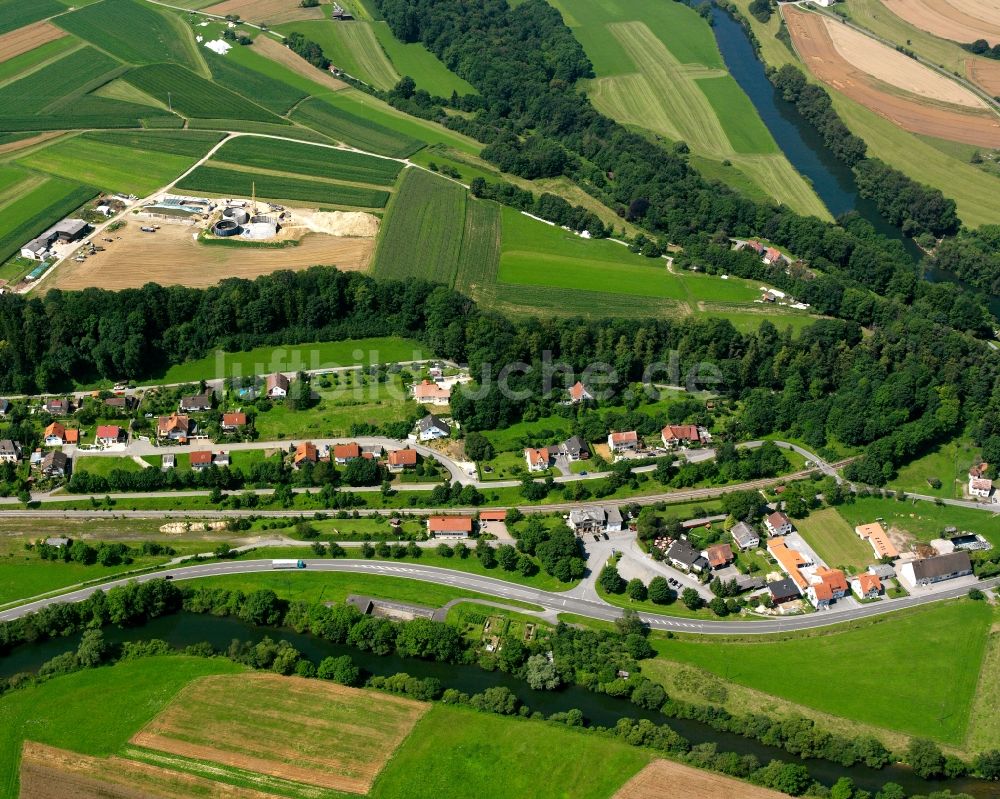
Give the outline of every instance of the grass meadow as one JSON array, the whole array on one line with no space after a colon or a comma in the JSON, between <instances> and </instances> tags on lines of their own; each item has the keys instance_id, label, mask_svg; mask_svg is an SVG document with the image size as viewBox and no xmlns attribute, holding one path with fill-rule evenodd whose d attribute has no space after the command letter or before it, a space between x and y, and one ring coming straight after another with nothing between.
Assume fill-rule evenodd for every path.
<instances>
[{"instance_id":1,"label":"grass meadow","mask_svg":"<svg viewBox=\"0 0 1000 799\"><path fill-rule=\"evenodd\" d=\"M1000 514L991 511L953 506L938 506L930 501L874 497L861 497L851 503L838 506L837 510L852 527L882 518L887 525L896 527L923 542L940 537L945 527L954 526L959 529L981 534L996 546L1000 545Z\"/></svg>"},{"instance_id":2,"label":"grass meadow","mask_svg":"<svg viewBox=\"0 0 1000 799\"><path fill-rule=\"evenodd\" d=\"M969 470L980 450L967 438L960 438L936 446L931 451L899 468L896 478L890 482L889 487L903 491L946 498L961 498L963 487L967 482ZM928 478L939 480L941 484L940 488L935 488L928 482Z\"/></svg>"},{"instance_id":3,"label":"grass meadow","mask_svg":"<svg viewBox=\"0 0 1000 799\"><path fill-rule=\"evenodd\" d=\"M695 665L728 680L829 713L913 735L930 737L947 744L960 744L965 736L993 614L989 604L961 600L922 609L891 614L871 623L826 629L804 636L780 640L749 638L661 640L654 643L659 655L668 660Z\"/></svg>"},{"instance_id":4,"label":"grass meadow","mask_svg":"<svg viewBox=\"0 0 1000 799\"><path fill-rule=\"evenodd\" d=\"M848 524L835 508L827 508L811 513L808 517L794 520L795 527L826 564L834 568L846 568L856 571L862 571L870 564L876 561L872 548L855 534L853 525Z\"/></svg>"},{"instance_id":5,"label":"grass meadow","mask_svg":"<svg viewBox=\"0 0 1000 799\"><path fill-rule=\"evenodd\" d=\"M434 96L450 97L453 92L464 95L477 93L474 87L450 70L432 53L421 43L403 43L396 38L385 21L377 21L370 24L376 39L388 56L397 73L413 77L418 88L424 89Z\"/></svg>"},{"instance_id":6,"label":"grass meadow","mask_svg":"<svg viewBox=\"0 0 1000 799\"><path fill-rule=\"evenodd\" d=\"M371 24L362 20L357 20L349 24L331 24L329 20L317 21L298 21L279 26L279 30L286 34L298 32L320 45L324 53L337 68L383 91L391 90L401 77L373 32Z\"/></svg>"}]
</instances>

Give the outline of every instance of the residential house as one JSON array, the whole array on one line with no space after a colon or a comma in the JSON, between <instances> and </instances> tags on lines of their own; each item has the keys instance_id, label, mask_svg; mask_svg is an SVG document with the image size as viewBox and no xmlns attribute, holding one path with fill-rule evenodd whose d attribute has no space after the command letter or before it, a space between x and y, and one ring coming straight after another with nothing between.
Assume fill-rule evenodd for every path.
<instances>
[{"instance_id":1,"label":"residential house","mask_svg":"<svg viewBox=\"0 0 1000 799\"><path fill-rule=\"evenodd\" d=\"M742 245L742 249L747 249L753 251L759 255L763 254L765 248L763 244L756 240L751 240L746 242Z\"/></svg>"},{"instance_id":2,"label":"residential house","mask_svg":"<svg viewBox=\"0 0 1000 799\"><path fill-rule=\"evenodd\" d=\"M667 560L677 568L687 571L693 571L699 573L709 567L709 562L701 553L685 540L679 539L672 542L666 553Z\"/></svg>"},{"instance_id":3,"label":"residential house","mask_svg":"<svg viewBox=\"0 0 1000 799\"><path fill-rule=\"evenodd\" d=\"M61 446L65 443L66 437L66 428L61 424L57 422L52 422L44 429L44 442L46 446Z\"/></svg>"},{"instance_id":4,"label":"residential house","mask_svg":"<svg viewBox=\"0 0 1000 799\"><path fill-rule=\"evenodd\" d=\"M570 461L576 461L588 459L590 455L586 442L580 436L573 436L559 445L559 454L564 456Z\"/></svg>"},{"instance_id":5,"label":"residential house","mask_svg":"<svg viewBox=\"0 0 1000 799\"><path fill-rule=\"evenodd\" d=\"M213 456L213 464L219 468L229 468L231 465L231 455L227 452L219 452Z\"/></svg>"},{"instance_id":6,"label":"residential house","mask_svg":"<svg viewBox=\"0 0 1000 799\"><path fill-rule=\"evenodd\" d=\"M290 386L290 381L284 374L278 373L274 373L267 376L265 382L265 396L272 398L283 398L287 396Z\"/></svg>"},{"instance_id":7,"label":"residential house","mask_svg":"<svg viewBox=\"0 0 1000 799\"><path fill-rule=\"evenodd\" d=\"M317 447L312 442L303 442L297 446L293 456L293 467L297 469L302 467L306 462L316 464L319 460L319 455Z\"/></svg>"},{"instance_id":8,"label":"residential house","mask_svg":"<svg viewBox=\"0 0 1000 799\"><path fill-rule=\"evenodd\" d=\"M179 411L182 413L187 413L209 411L212 407L212 396L209 392L205 394L195 395L182 397L179 404Z\"/></svg>"},{"instance_id":9,"label":"residential house","mask_svg":"<svg viewBox=\"0 0 1000 799\"><path fill-rule=\"evenodd\" d=\"M898 558L900 554L879 522L855 526L855 533L863 540L867 540L872 547L874 553L877 558Z\"/></svg>"},{"instance_id":10,"label":"residential house","mask_svg":"<svg viewBox=\"0 0 1000 799\"><path fill-rule=\"evenodd\" d=\"M767 544L768 550L782 568L802 591L808 587L808 582L800 569L813 565L811 560L804 554L788 547L782 537L777 537L769 540Z\"/></svg>"},{"instance_id":11,"label":"residential house","mask_svg":"<svg viewBox=\"0 0 1000 799\"><path fill-rule=\"evenodd\" d=\"M579 536L604 532L621 532L623 525L623 520L620 512L616 506L608 507L587 507L575 509L570 512L567 522L568 526Z\"/></svg>"},{"instance_id":12,"label":"residential house","mask_svg":"<svg viewBox=\"0 0 1000 799\"><path fill-rule=\"evenodd\" d=\"M769 247L764 250L762 259L765 264L772 265L786 260L780 251L773 247Z\"/></svg>"},{"instance_id":13,"label":"residential house","mask_svg":"<svg viewBox=\"0 0 1000 799\"><path fill-rule=\"evenodd\" d=\"M991 480L987 478L975 477L970 475L969 479L968 488L969 494L974 497L989 498L993 490L993 485Z\"/></svg>"},{"instance_id":14,"label":"residential house","mask_svg":"<svg viewBox=\"0 0 1000 799\"><path fill-rule=\"evenodd\" d=\"M176 467L176 455L172 453L167 453L162 456L161 470L164 472Z\"/></svg>"},{"instance_id":15,"label":"residential house","mask_svg":"<svg viewBox=\"0 0 1000 799\"><path fill-rule=\"evenodd\" d=\"M862 573L852 578L851 583L852 592L860 599L873 599L879 597L883 592L883 586L879 577L875 575L867 573Z\"/></svg>"},{"instance_id":16,"label":"residential house","mask_svg":"<svg viewBox=\"0 0 1000 799\"><path fill-rule=\"evenodd\" d=\"M790 601L796 600L801 597L801 593L796 582L789 578L769 583L768 582L767 587L775 604L781 604Z\"/></svg>"},{"instance_id":17,"label":"residential house","mask_svg":"<svg viewBox=\"0 0 1000 799\"><path fill-rule=\"evenodd\" d=\"M689 444L697 444L701 443L702 439L701 433L696 425L668 425L661 430L661 438L665 447L672 448Z\"/></svg>"},{"instance_id":18,"label":"residential house","mask_svg":"<svg viewBox=\"0 0 1000 799\"><path fill-rule=\"evenodd\" d=\"M893 566L888 564L878 564L876 565L870 565L866 571L870 574L876 576L883 582L897 577Z\"/></svg>"},{"instance_id":19,"label":"residential house","mask_svg":"<svg viewBox=\"0 0 1000 799\"><path fill-rule=\"evenodd\" d=\"M429 535L434 538L461 539L471 537L474 522L471 517L459 516L433 516L428 519L427 524Z\"/></svg>"},{"instance_id":20,"label":"residential house","mask_svg":"<svg viewBox=\"0 0 1000 799\"><path fill-rule=\"evenodd\" d=\"M900 579L910 587L925 586L947 580L969 575L973 573L971 561L967 552L962 551L904 563L900 566L898 572Z\"/></svg>"},{"instance_id":21,"label":"residential house","mask_svg":"<svg viewBox=\"0 0 1000 799\"><path fill-rule=\"evenodd\" d=\"M770 536L784 536L794 532L794 527L791 521L786 514L780 511L777 511L765 517L764 524Z\"/></svg>"},{"instance_id":22,"label":"residential house","mask_svg":"<svg viewBox=\"0 0 1000 799\"><path fill-rule=\"evenodd\" d=\"M617 453L629 451L636 451L639 446L638 432L634 431L612 432L608 437L608 445L612 453Z\"/></svg>"},{"instance_id":23,"label":"residential house","mask_svg":"<svg viewBox=\"0 0 1000 799\"><path fill-rule=\"evenodd\" d=\"M524 455L529 472L543 471L547 470L549 466L550 456L549 450L545 448L536 449L532 448L524 448Z\"/></svg>"},{"instance_id":24,"label":"residential house","mask_svg":"<svg viewBox=\"0 0 1000 799\"><path fill-rule=\"evenodd\" d=\"M819 567L815 571L809 582L807 590L807 595L810 601L817 609L829 607L835 600L842 598L849 592L850 588L843 572L837 569L830 569L826 567Z\"/></svg>"},{"instance_id":25,"label":"residential house","mask_svg":"<svg viewBox=\"0 0 1000 799\"><path fill-rule=\"evenodd\" d=\"M168 439L172 441L184 442L187 440L191 427L190 419L187 415L173 414L169 416L162 416L158 418L157 427L157 437L163 439Z\"/></svg>"},{"instance_id":26,"label":"residential house","mask_svg":"<svg viewBox=\"0 0 1000 799\"><path fill-rule=\"evenodd\" d=\"M65 416L71 413L72 406L69 400L63 399L52 399L44 404L43 409L51 415L56 416Z\"/></svg>"},{"instance_id":27,"label":"residential house","mask_svg":"<svg viewBox=\"0 0 1000 799\"><path fill-rule=\"evenodd\" d=\"M104 398L103 403L105 407L116 410L127 411L134 408L139 404L135 397L115 396Z\"/></svg>"},{"instance_id":28,"label":"residential house","mask_svg":"<svg viewBox=\"0 0 1000 799\"><path fill-rule=\"evenodd\" d=\"M420 441L427 441L440 439L449 437L451 434L451 430L450 426L434 415L429 414L419 421L417 425L418 431L417 436Z\"/></svg>"},{"instance_id":29,"label":"residential house","mask_svg":"<svg viewBox=\"0 0 1000 799\"><path fill-rule=\"evenodd\" d=\"M58 478L65 477L68 470L69 460L66 454L60 451L52 450L45 454L42 458L39 467L42 474L47 477L54 478Z\"/></svg>"},{"instance_id":30,"label":"residential house","mask_svg":"<svg viewBox=\"0 0 1000 799\"><path fill-rule=\"evenodd\" d=\"M446 406L450 403L451 389L443 387L432 381L425 380L420 383L413 386L413 396L416 402L427 405Z\"/></svg>"},{"instance_id":31,"label":"residential house","mask_svg":"<svg viewBox=\"0 0 1000 799\"><path fill-rule=\"evenodd\" d=\"M231 433L237 432L247 424L247 417L245 412L231 412L222 414L221 427L222 432Z\"/></svg>"},{"instance_id":32,"label":"residential house","mask_svg":"<svg viewBox=\"0 0 1000 799\"><path fill-rule=\"evenodd\" d=\"M125 437L125 431L117 425L101 425L97 427L96 440L97 445L105 447L120 443Z\"/></svg>"},{"instance_id":33,"label":"residential house","mask_svg":"<svg viewBox=\"0 0 1000 799\"><path fill-rule=\"evenodd\" d=\"M735 581L740 592L752 591L764 588L765 582L763 578L757 576L742 574L736 576Z\"/></svg>"},{"instance_id":34,"label":"residential house","mask_svg":"<svg viewBox=\"0 0 1000 799\"><path fill-rule=\"evenodd\" d=\"M586 388L583 383L578 381L568 389L570 403L577 404L586 400L592 400L593 398L592 394Z\"/></svg>"},{"instance_id":35,"label":"residential house","mask_svg":"<svg viewBox=\"0 0 1000 799\"><path fill-rule=\"evenodd\" d=\"M195 471L200 471L210 467L213 462L212 453L208 450L199 450L190 452L189 460L191 469Z\"/></svg>"},{"instance_id":36,"label":"residential house","mask_svg":"<svg viewBox=\"0 0 1000 799\"><path fill-rule=\"evenodd\" d=\"M731 528L730 533L734 541L741 550L756 549L760 543L759 535L753 527L744 521L739 521Z\"/></svg>"},{"instance_id":37,"label":"residential house","mask_svg":"<svg viewBox=\"0 0 1000 799\"><path fill-rule=\"evenodd\" d=\"M413 468L417 465L418 457L416 451L408 448L390 452L387 459L389 472L394 473L399 473L409 468Z\"/></svg>"},{"instance_id":38,"label":"residential house","mask_svg":"<svg viewBox=\"0 0 1000 799\"><path fill-rule=\"evenodd\" d=\"M18 463L21 456L21 450L19 444L9 439L4 439L0 441L0 463Z\"/></svg>"},{"instance_id":39,"label":"residential house","mask_svg":"<svg viewBox=\"0 0 1000 799\"><path fill-rule=\"evenodd\" d=\"M71 428L67 428L65 432L65 439L64 443L68 445L75 445L79 444L79 437L80 433L79 429Z\"/></svg>"},{"instance_id":40,"label":"residential house","mask_svg":"<svg viewBox=\"0 0 1000 799\"><path fill-rule=\"evenodd\" d=\"M708 562L709 566L713 569L718 569L726 567L734 561L735 557L729 543L719 543L708 548L702 553Z\"/></svg>"},{"instance_id":41,"label":"residential house","mask_svg":"<svg viewBox=\"0 0 1000 799\"><path fill-rule=\"evenodd\" d=\"M355 442L351 442L346 444L335 445L333 448L334 461L338 464L343 465L352 460L361 457L361 447Z\"/></svg>"}]
</instances>

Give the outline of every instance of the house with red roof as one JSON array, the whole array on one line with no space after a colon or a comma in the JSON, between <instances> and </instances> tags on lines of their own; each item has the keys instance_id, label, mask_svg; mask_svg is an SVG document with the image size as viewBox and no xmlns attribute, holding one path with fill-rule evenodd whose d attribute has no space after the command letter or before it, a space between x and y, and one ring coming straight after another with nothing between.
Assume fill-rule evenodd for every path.
<instances>
[{"instance_id":1,"label":"house with red roof","mask_svg":"<svg viewBox=\"0 0 1000 799\"><path fill-rule=\"evenodd\" d=\"M669 448L673 448L680 445L701 443L702 439L701 433L696 425L668 425L661 430L661 438L665 447Z\"/></svg>"},{"instance_id":2,"label":"house with red roof","mask_svg":"<svg viewBox=\"0 0 1000 799\"><path fill-rule=\"evenodd\" d=\"M388 468L391 473L398 473L416 466L418 460L417 451L408 448L390 452L387 459Z\"/></svg>"},{"instance_id":3,"label":"house with red roof","mask_svg":"<svg viewBox=\"0 0 1000 799\"><path fill-rule=\"evenodd\" d=\"M882 594L884 589L880 578L876 575L868 573L862 573L852 578L851 583L852 592L860 599L872 599L877 598Z\"/></svg>"},{"instance_id":4,"label":"house with red roof","mask_svg":"<svg viewBox=\"0 0 1000 799\"><path fill-rule=\"evenodd\" d=\"M450 398L451 390L431 381L423 380L422 382L413 386L413 395L416 402L426 405L447 406L450 402Z\"/></svg>"},{"instance_id":5,"label":"house with red roof","mask_svg":"<svg viewBox=\"0 0 1000 799\"><path fill-rule=\"evenodd\" d=\"M817 567L811 576L806 593L810 601L817 609L826 608L836 600L845 597L850 589L845 575L841 570L824 567Z\"/></svg>"},{"instance_id":6,"label":"house with red roof","mask_svg":"<svg viewBox=\"0 0 1000 799\"><path fill-rule=\"evenodd\" d=\"M247 417L245 412L230 412L222 414L221 427L222 431L229 433L236 432L247 425Z\"/></svg>"},{"instance_id":7,"label":"house with red roof","mask_svg":"<svg viewBox=\"0 0 1000 799\"><path fill-rule=\"evenodd\" d=\"M427 524L429 535L434 538L463 539L471 536L473 527L473 521L471 517L461 516L432 516L428 518Z\"/></svg>"},{"instance_id":8,"label":"house with red roof","mask_svg":"<svg viewBox=\"0 0 1000 799\"><path fill-rule=\"evenodd\" d=\"M544 471L549 468L550 456L550 451L546 448L535 449L533 448L524 448L524 454L529 472Z\"/></svg>"},{"instance_id":9,"label":"house with red roof","mask_svg":"<svg viewBox=\"0 0 1000 799\"><path fill-rule=\"evenodd\" d=\"M100 446L110 446L121 442L125 437L125 431L117 425L101 425L97 427L96 438L96 443Z\"/></svg>"},{"instance_id":10,"label":"house with red roof","mask_svg":"<svg viewBox=\"0 0 1000 799\"><path fill-rule=\"evenodd\" d=\"M586 400L592 400L593 396L587 389L582 382L578 381L568 389L569 396L571 404L577 404Z\"/></svg>"},{"instance_id":11,"label":"house with red roof","mask_svg":"<svg viewBox=\"0 0 1000 799\"><path fill-rule=\"evenodd\" d=\"M358 458L362 455L360 446L355 442L351 442L346 444L334 445L333 452L335 462L342 465L351 460Z\"/></svg>"},{"instance_id":12,"label":"house with red roof","mask_svg":"<svg viewBox=\"0 0 1000 799\"><path fill-rule=\"evenodd\" d=\"M638 432L634 431L612 432L608 437L608 446L612 453L617 453L629 451L636 451L639 446Z\"/></svg>"}]
</instances>

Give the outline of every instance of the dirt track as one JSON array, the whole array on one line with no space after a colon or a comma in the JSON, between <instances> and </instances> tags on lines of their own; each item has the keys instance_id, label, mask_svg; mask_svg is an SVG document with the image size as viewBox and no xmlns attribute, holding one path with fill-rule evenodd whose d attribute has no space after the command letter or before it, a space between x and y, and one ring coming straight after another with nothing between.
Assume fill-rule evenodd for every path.
<instances>
[{"instance_id":1,"label":"dirt track","mask_svg":"<svg viewBox=\"0 0 1000 799\"><path fill-rule=\"evenodd\" d=\"M689 799L789 799L788 795L746 783L732 778L664 760L653 761L615 793L613 799L663 799L670 797Z\"/></svg>"},{"instance_id":2,"label":"dirt track","mask_svg":"<svg viewBox=\"0 0 1000 799\"><path fill-rule=\"evenodd\" d=\"M992 45L1000 43L1000 4L995 0L881 0L889 10L913 26L943 38L962 43L970 43L978 39L985 39Z\"/></svg>"},{"instance_id":3,"label":"dirt track","mask_svg":"<svg viewBox=\"0 0 1000 799\"><path fill-rule=\"evenodd\" d=\"M37 47L66 35L64 31L45 21L41 21L15 30L0 36L0 62L3 62Z\"/></svg>"},{"instance_id":4,"label":"dirt track","mask_svg":"<svg viewBox=\"0 0 1000 799\"><path fill-rule=\"evenodd\" d=\"M228 277L250 278L281 270L301 271L315 265L333 265L344 271L363 271L367 269L374 249L374 239L340 237L318 234L306 235L299 245L282 248L256 248L200 244L193 238L198 228L185 223L163 223L160 230L152 234L140 232L140 225L153 223L130 220L127 227L107 237L122 237L110 243L97 236L95 243L108 249L88 258L82 263L69 259L59 266L44 288L75 289L98 287L114 290L139 287L151 282L167 285L202 287L213 285Z\"/></svg>"},{"instance_id":5,"label":"dirt track","mask_svg":"<svg viewBox=\"0 0 1000 799\"><path fill-rule=\"evenodd\" d=\"M988 148L1000 147L1000 118L988 111L964 110L956 106L945 106L890 87L847 61L836 48L827 28L826 17L814 12L806 12L794 7L784 7L783 13L796 50L814 75L846 96L908 131ZM887 54L895 52L885 48Z\"/></svg>"},{"instance_id":6,"label":"dirt track","mask_svg":"<svg viewBox=\"0 0 1000 799\"><path fill-rule=\"evenodd\" d=\"M208 13L220 15L238 14L242 20L255 24L265 23L269 25L275 25L285 22L305 20L323 19L325 8L321 6L310 8L301 8L298 0L226 0L202 10Z\"/></svg>"},{"instance_id":7,"label":"dirt track","mask_svg":"<svg viewBox=\"0 0 1000 799\"><path fill-rule=\"evenodd\" d=\"M347 84L335 78L327 72L318 69L277 41L268 36L259 36L254 40L253 49L270 59L313 81L329 88L333 91L338 91L347 87Z\"/></svg>"}]
</instances>

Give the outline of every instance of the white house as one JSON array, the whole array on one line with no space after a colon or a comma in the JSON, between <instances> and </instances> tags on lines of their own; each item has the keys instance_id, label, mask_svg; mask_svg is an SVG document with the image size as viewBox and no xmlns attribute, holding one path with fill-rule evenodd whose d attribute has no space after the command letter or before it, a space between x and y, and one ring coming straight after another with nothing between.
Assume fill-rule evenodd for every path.
<instances>
[{"instance_id":1,"label":"white house","mask_svg":"<svg viewBox=\"0 0 1000 799\"><path fill-rule=\"evenodd\" d=\"M970 495L974 497L988 498L991 494L993 490L993 486L992 481L987 478L983 478L970 476L968 487Z\"/></svg>"},{"instance_id":2,"label":"white house","mask_svg":"<svg viewBox=\"0 0 1000 799\"><path fill-rule=\"evenodd\" d=\"M741 521L735 524L730 531L734 541L741 550L756 549L760 543L759 535L755 529L745 522Z\"/></svg>"},{"instance_id":3,"label":"white house","mask_svg":"<svg viewBox=\"0 0 1000 799\"><path fill-rule=\"evenodd\" d=\"M536 449L532 448L525 448L524 454L527 466L529 472L544 471L549 468L550 455L549 450L545 448Z\"/></svg>"},{"instance_id":4,"label":"white house","mask_svg":"<svg viewBox=\"0 0 1000 799\"><path fill-rule=\"evenodd\" d=\"M616 432L612 432L608 437L608 445L612 453L618 452L633 451L638 450L638 438L637 431Z\"/></svg>"},{"instance_id":5,"label":"white house","mask_svg":"<svg viewBox=\"0 0 1000 799\"><path fill-rule=\"evenodd\" d=\"M908 562L898 568L898 574L901 580L910 587L923 586L955 578L972 574L972 567L970 558L967 552L954 552L954 553Z\"/></svg>"},{"instance_id":6,"label":"white house","mask_svg":"<svg viewBox=\"0 0 1000 799\"><path fill-rule=\"evenodd\" d=\"M265 393L267 397L274 398L281 398L286 397L290 386L290 380L283 374L279 373L275 373L267 376L265 383Z\"/></svg>"},{"instance_id":7,"label":"white house","mask_svg":"<svg viewBox=\"0 0 1000 799\"><path fill-rule=\"evenodd\" d=\"M568 391L570 398L570 403L575 404L579 403L585 400L589 400L594 399L592 395L586 388L583 383L578 381L578 382L568 389Z\"/></svg>"},{"instance_id":8,"label":"white house","mask_svg":"<svg viewBox=\"0 0 1000 799\"><path fill-rule=\"evenodd\" d=\"M450 437L451 433L450 426L434 415L429 414L417 423L417 437L422 441L427 441Z\"/></svg>"},{"instance_id":9,"label":"white house","mask_svg":"<svg viewBox=\"0 0 1000 799\"><path fill-rule=\"evenodd\" d=\"M434 382L425 380L420 383L413 386L413 395L416 402L427 405L446 406L450 403L450 389L441 386Z\"/></svg>"},{"instance_id":10,"label":"white house","mask_svg":"<svg viewBox=\"0 0 1000 799\"><path fill-rule=\"evenodd\" d=\"M20 447L18 443L8 439L0 440L0 463L18 463L20 459L21 453Z\"/></svg>"},{"instance_id":11,"label":"white house","mask_svg":"<svg viewBox=\"0 0 1000 799\"><path fill-rule=\"evenodd\" d=\"M794 529L793 525L788 516L779 510L767 516L764 522L770 536L784 536L790 534Z\"/></svg>"}]
</instances>

